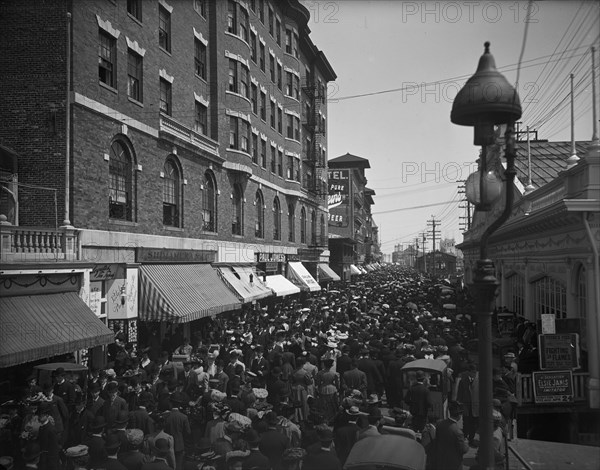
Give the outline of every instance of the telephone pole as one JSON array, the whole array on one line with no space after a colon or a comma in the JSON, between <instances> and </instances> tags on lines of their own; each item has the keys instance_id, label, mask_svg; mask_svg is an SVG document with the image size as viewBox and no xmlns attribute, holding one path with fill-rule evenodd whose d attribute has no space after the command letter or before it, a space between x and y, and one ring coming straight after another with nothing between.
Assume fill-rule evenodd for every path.
<instances>
[{"instance_id":1,"label":"telephone pole","mask_svg":"<svg viewBox=\"0 0 600 470\"><path fill-rule=\"evenodd\" d=\"M418 267L417 264L419 249L419 237L415 238L415 250L416 248L414 260L413 267L417 268Z\"/></svg>"},{"instance_id":2,"label":"telephone pole","mask_svg":"<svg viewBox=\"0 0 600 470\"><path fill-rule=\"evenodd\" d=\"M426 222L428 226L432 228L429 234L432 238L432 244L433 262L432 273L434 277L436 274L436 235L437 233L436 228L439 228L439 225L441 225L441 221L435 219L435 216L432 215L432 219Z\"/></svg>"},{"instance_id":3,"label":"telephone pole","mask_svg":"<svg viewBox=\"0 0 600 470\"><path fill-rule=\"evenodd\" d=\"M427 235L426 231L421 233L422 241L423 263L423 272L426 273L427 271L426 252L426 247Z\"/></svg>"}]
</instances>

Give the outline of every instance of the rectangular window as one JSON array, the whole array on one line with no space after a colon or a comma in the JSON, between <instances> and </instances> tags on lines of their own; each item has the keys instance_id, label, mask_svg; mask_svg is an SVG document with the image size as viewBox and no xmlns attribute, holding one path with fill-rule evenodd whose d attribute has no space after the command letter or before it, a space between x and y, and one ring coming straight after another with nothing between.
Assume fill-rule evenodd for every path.
<instances>
[{"instance_id":1,"label":"rectangular window","mask_svg":"<svg viewBox=\"0 0 600 470\"><path fill-rule=\"evenodd\" d=\"M240 91L240 94L247 98L250 98L249 77L249 72L248 67L247 69L245 65L241 65Z\"/></svg>"},{"instance_id":2,"label":"rectangular window","mask_svg":"<svg viewBox=\"0 0 600 470\"><path fill-rule=\"evenodd\" d=\"M293 33L291 29L286 29L286 37L285 48L285 52L289 54L292 54L292 43Z\"/></svg>"},{"instance_id":3,"label":"rectangular window","mask_svg":"<svg viewBox=\"0 0 600 470\"><path fill-rule=\"evenodd\" d=\"M142 20L142 0L127 0L127 12L136 19L141 22Z\"/></svg>"},{"instance_id":4,"label":"rectangular window","mask_svg":"<svg viewBox=\"0 0 600 470\"><path fill-rule=\"evenodd\" d=\"M281 22L278 18L276 21L276 31L275 29L276 37L276 41L279 46L281 46Z\"/></svg>"},{"instance_id":5,"label":"rectangular window","mask_svg":"<svg viewBox=\"0 0 600 470\"><path fill-rule=\"evenodd\" d=\"M243 8L241 8L240 11L241 12L240 17L240 36L245 42L249 42L248 28L249 26L249 17L247 11Z\"/></svg>"},{"instance_id":6,"label":"rectangular window","mask_svg":"<svg viewBox=\"0 0 600 470\"><path fill-rule=\"evenodd\" d=\"M195 131L207 136L207 107L201 103L197 102L195 104L195 123L194 127Z\"/></svg>"},{"instance_id":7,"label":"rectangular window","mask_svg":"<svg viewBox=\"0 0 600 470\"><path fill-rule=\"evenodd\" d=\"M256 65L257 61L257 37L256 33L253 32L255 31L250 31L250 37L251 55L251 59Z\"/></svg>"},{"instance_id":8,"label":"rectangular window","mask_svg":"<svg viewBox=\"0 0 600 470\"><path fill-rule=\"evenodd\" d=\"M240 128L240 149L245 152L250 153L251 149L250 148L250 135L251 135L249 123L244 120L239 120Z\"/></svg>"},{"instance_id":9,"label":"rectangular window","mask_svg":"<svg viewBox=\"0 0 600 470\"><path fill-rule=\"evenodd\" d=\"M277 87L281 90L283 90L282 77L283 73L282 72L282 65L278 63L277 66Z\"/></svg>"},{"instance_id":10,"label":"rectangular window","mask_svg":"<svg viewBox=\"0 0 600 470\"><path fill-rule=\"evenodd\" d=\"M294 116L290 114L287 114L287 132L286 134L287 138L293 139L294 137Z\"/></svg>"},{"instance_id":11,"label":"rectangular window","mask_svg":"<svg viewBox=\"0 0 600 470\"><path fill-rule=\"evenodd\" d=\"M116 40L111 36L103 31L99 31L99 81L116 89Z\"/></svg>"},{"instance_id":12,"label":"rectangular window","mask_svg":"<svg viewBox=\"0 0 600 470\"><path fill-rule=\"evenodd\" d=\"M229 59L229 72L228 87L229 91L237 93L238 91L238 82L237 65L237 61L233 60L234 59Z\"/></svg>"},{"instance_id":13,"label":"rectangular window","mask_svg":"<svg viewBox=\"0 0 600 470\"><path fill-rule=\"evenodd\" d=\"M237 35L237 3L232 0L228 0L228 4L227 31L230 33Z\"/></svg>"},{"instance_id":14,"label":"rectangular window","mask_svg":"<svg viewBox=\"0 0 600 470\"><path fill-rule=\"evenodd\" d=\"M207 17L207 0L194 0L194 7L195 9L199 14L205 18Z\"/></svg>"},{"instance_id":15,"label":"rectangular window","mask_svg":"<svg viewBox=\"0 0 600 470\"><path fill-rule=\"evenodd\" d=\"M200 77L206 80L206 53L207 49L205 45L199 40L195 38L195 54L194 58L195 64L195 74Z\"/></svg>"},{"instance_id":16,"label":"rectangular window","mask_svg":"<svg viewBox=\"0 0 600 470\"><path fill-rule=\"evenodd\" d=\"M256 12L256 0L250 0L249 5L250 8L252 12Z\"/></svg>"},{"instance_id":17,"label":"rectangular window","mask_svg":"<svg viewBox=\"0 0 600 470\"><path fill-rule=\"evenodd\" d=\"M278 122L278 131L281 135L282 134L283 120L283 112L281 108L278 108L277 112Z\"/></svg>"},{"instance_id":18,"label":"rectangular window","mask_svg":"<svg viewBox=\"0 0 600 470\"><path fill-rule=\"evenodd\" d=\"M269 32L272 37L274 37L274 14L273 10L269 5L268 10Z\"/></svg>"},{"instance_id":19,"label":"rectangular window","mask_svg":"<svg viewBox=\"0 0 600 470\"><path fill-rule=\"evenodd\" d=\"M267 143L265 140L261 140L261 167L266 168L267 166Z\"/></svg>"},{"instance_id":20,"label":"rectangular window","mask_svg":"<svg viewBox=\"0 0 600 470\"><path fill-rule=\"evenodd\" d=\"M300 122L299 118L295 117L294 118L294 139L298 141L299 142L301 141L300 130Z\"/></svg>"},{"instance_id":21,"label":"rectangular window","mask_svg":"<svg viewBox=\"0 0 600 470\"><path fill-rule=\"evenodd\" d=\"M270 105L270 122L271 128L275 129L276 127L276 105L275 101L271 100Z\"/></svg>"},{"instance_id":22,"label":"rectangular window","mask_svg":"<svg viewBox=\"0 0 600 470\"><path fill-rule=\"evenodd\" d=\"M293 79L294 75L290 72L286 72L286 85L285 94L288 96L293 96Z\"/></svg>"},{"instance_id":23,"label":"rectangular window","mask_svg":"<svg viewBox=\"0 0 600 470\"><path fill-rule=\"evenodd\" d=\"M251 84L251 95L250 97L252 105L252 112L255 114L259 113L258 112L258 86L255 84Z\"/></svg>"},{"instance_id":24,"label":"rectangular window","mask_svg":"<svg viewBox=\"0 0 600 470\"><path fill-rule=\"evenodd\" d=\"M143 90L142 86L143 60L142 56L131 50L128 50L128 96L133 99L139 102L143 102L142 90Z\"/></svg>"},{"instance_id":25,"label":"rectangular window","mask_svg":"<svg viewBox=\"0 0 600 470\"><path fill-rule=\"evenodd\" d=\"M238 120L235 116L230 116L230 131L229 148L236 149L240 148L239 147L239 139L238 124Z\"/></svg>"},{"instance_id":26,"label":"rectangular window","mask_svg":"<svg viewBox=\"0 0 600 470\"><path fill-rule=\"evenodd\" d=\"M293 95L297 100L300 100L300 80L298 76L294 74L293 78L294 82Z\"/></svg>"},{"instance_id":27,"label":"rectangular window","mask_svg":"<svg viewBox=\"0 0 600 470\"><path fill-rule=\"evenodd\" d=\"M281 177L283 177L283 153L280 149L278 152L277 169L277 174Z\"/></svg>"},{"instance_id":28,"label":"rectangular window","mask_svg":"<svg viewBox=\"0 0 600 470\"><path fill-rule=\"evenodd\" d=\"M259 64L261 71L265 72L265 45L262 43L260 43L259 50L260 53L259 58Z\"/></svg>"},{"instance_id":29,"label":"rectangular window","mask_svg":"<svg viewBox=\"0 0 600 470\"><path fill-rule=\"evenodd\" d=\"M271 171L272 173L276 173L276 172L277 152L276 147L272 146L271 149Z\"/></svg>"},{"instance_id":30,"label":"rectangular window","mask_svg":"<svg viewBox=\"0 0 600 470\"><path fill-rule=\"evenodd\" d=\"M272 55L270 55L270 76L272 83L275 83L276 81L276 76L275 57Z\"/></svg>"},{"instance_id":31,"label":"rectangular window","mask_svg":"<svg viewBox=\"0 0 600 470\"><path fill-rule=\"evenodd\" d=\"M298 34L294 32L293 35L293 55L297 58L299 58L298 46L299 40Z\"/></svg>"},{"instance_id":32,"label":"rectangular window","mask_svg":"<svg viewBox=\"0 0 600 470\"><path fill-rule=\"evenodd\" d=\"M258 134L253 133L252 136L252 159L253 163L258 164L259 145L258 144Z\"/></svg>"},{"instance_id":33,"label":"rectangular window","mask_svg":"<svg viewBox=\"0 0 600 470\"><path fill-rule=\"evenodd\" d=\"M260 22L264 24L265 20L264 11L265 9L264 0L258 0L258 10L259 18Z\"/></svg>"},{"instance_id":34,"label":"rectangular window","mask_svg":"<svg viewBox=\"0 0 600 470\"><path fill-rule=\"evenodd\" d=\"M163 7L159 5L159 46L167 52L171 52L171 14Z\"/></svg>"},{"instance_id":35,"label":"rectangular window","mask_svg":"<svg viewBox=\"0 0 600 470\"><path fill-rule=\"evenodd\" d=\"M172 87L171 83L166 80L161 78L160 81L160 111L168 115L172 115Z\"/></svg>"},{"instance_id":36,"label":"rectangular window","mask_svg":"<svg viewBox=\"0 0 600 470\"><path fill-rule=\"evenodd\" d=\"M266 93L262 91L261 90L260 97L260 117L265 123L266 121L266 106L267 108L266 100Z\"/></svg>"},{"instance_id":37,"label":"rectangular window","mask_svg":"<svg viewBox=\"0 0 600 470\"><path fill-rule=\"evenodd\" d=\"M289 155L288 154L287 161L287 171L286 176L289 180L293 179L294 173L294 157Z\"/></svg>"}]
</instances>

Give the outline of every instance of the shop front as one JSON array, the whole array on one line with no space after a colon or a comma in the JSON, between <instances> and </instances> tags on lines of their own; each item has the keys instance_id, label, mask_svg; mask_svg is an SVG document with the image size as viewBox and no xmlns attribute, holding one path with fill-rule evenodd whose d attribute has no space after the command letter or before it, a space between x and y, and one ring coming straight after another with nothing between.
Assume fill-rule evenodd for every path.
<instances>
[{"instance_id":1,"label":"shop front","mask_svg":"<svg viewBox=\"0 0 600 470\"><path fill-rule=\"evenodd\" d=\"M320 291L321 287L318 283L302 263L298 261L288 262L287 278L289 280L303 291L311 292Z\"/></svg>"},{"instance_id":2,"label":"shop front","mask_svg":"<svg viewBox=\"0 0 600 470\"><path fill-rule=\"evenodd\" d=\"M257 252L255 253L256 261L256 268L258 272L264 276L281 275L285 274L286 264L286 254L282 253Z\"/></svg>"}]
</instances>

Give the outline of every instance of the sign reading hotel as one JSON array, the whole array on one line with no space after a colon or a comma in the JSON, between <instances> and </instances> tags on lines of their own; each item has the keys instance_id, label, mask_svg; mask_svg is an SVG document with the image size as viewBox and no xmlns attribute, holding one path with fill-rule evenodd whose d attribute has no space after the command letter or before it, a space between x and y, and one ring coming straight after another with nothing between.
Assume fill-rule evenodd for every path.
<instances>
[{"instance_id":1,"label":"sign reading hotel","mask_svg":"<svg viewBox=\"0 0 600 470\"><path fill-rule=\"evenodd\" d=\"M571 370L564 371L532 372L533 381L534 399L535 403L568 403L573 401L573 379Z\"/></svg>"},{"instance_id":2,"label":"sign reading hotel","mask_svg":"<svg viewBox=\"0 0 600 470\"><path fill-rule=\"evenodd\" d=\"M328 170L328 196L329 226L345 227L349 226L350 193L350 170Z\"/></svg>"},{"instance_id":3,"label":"sign reading hotel","mask_svg":"<svg viewBox=\"0 0 600 470\"><path fill-rule=\"evenodd\" d=\"M575 369L579 368L579 354L578 335L574 333L567 333L563 334L543 334L538 336L540 356L540 369L545 370L552 370Z\"/></svg>"}]
</instances>

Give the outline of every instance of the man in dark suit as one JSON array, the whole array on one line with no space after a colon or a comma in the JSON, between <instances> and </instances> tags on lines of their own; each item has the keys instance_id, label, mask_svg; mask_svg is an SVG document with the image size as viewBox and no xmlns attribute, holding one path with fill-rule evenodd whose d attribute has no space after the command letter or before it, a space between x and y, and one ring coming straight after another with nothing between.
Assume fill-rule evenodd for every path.
<instances>
[{"instance_id":1,"label":"man in dark suit","mask_svg":"<svg viewBox=\"0 0 600 470\"><path fill-rule=\"evenodd\" d=\"M366 351L358 362L358 368L366 374L367 378L367 394L370 395L378 392L382 385L384 378L381 372L379 364L371 357L369 355L368 351Z\"/></svg>"},{"instance_id":2,"label":"man in dark suit","mask_svg":"<svg viewBox=\"0 0 600 470\"><path fill-rule=\"evenodd\" d=\"M341 378L345 372L352 369L352 360L349 355L350 348L345 344L341 349L342 355L337 359L336 364L336 372L340 374Z\"/></svg>"},{"instance_id":3,"label":"man in dark suit","mask_svg":"<svg viewBox=\"0 0 600 470\"><path fill-rule=\"evenodd\" d=\"M127 468L119 461L117 456L121 446L121 442L116 434L109 434L107 437L105 447L106 447L107 457L106 459L100 467L106 470L127 470Z\"/></svg>"},{"instance_id":4,"label":"man in dark suit","mask_svg":"<svg viewBox=\"0 0 600 470\"><path fill-rule=\"evenodd\" d=\"M427 420L427 414L432 405L431 396L429 390L424 383L425 373L419 369L416 373L416 383L410 387L404 399L405 402L408 406L408 408L413 417L412 422L412 429L416 432L421 432L425 425Z\"/></svg>"},{"instance_id":5,"label":"man in dark suit","mask_svg":"<svg viewBox=\"0 0 600 470\"><path fill-rule=\"evenodd\" d=\"M153 448L154 461L144 464L141 468L141 470L174 470L167 463L167 456L169 455L170 449L167 439L160 438L155 441Z\"/></svg>"},{"instance_id":6,"label":"man in dark suit","mask_svg":"<svg viewBox=\"0 0 600 470\"><path fill-rule=\"evenodd\" d=\"M351 369L345 372L342 376L342 383L344 390L359 390L362 394L365 399L367 395L367 377L365 373L357 367L357 359L352 359L352 364Z\"/></svg>"},{"instance_id":7,"label":"man in dark suit","mask_svg":"<svg viewBox=\"0 0 600 470\"><path fill-rule=\"evenodd\" d=\"M185 444L185 440L191 437L191 430L188 418L185 414L180 411L179 407L183 404L177 401L173 401L169 412L165 419L165 432L173 436L174 444L174 449L176 464L175 470L183 470Z\"/></svg>"},{"instance_id":8,"label":"man in dark suit","mask_svg":"<svg viewBox=\"0 0 600 470\"><path fill-rule=\"evenodd\" d=\"M469 447L458 424L462 414L462 408L460 404L456 402L451 402L448 404L449 418L439 421L436 426L436 436L434 442L434 464L432 468L443 470L462 470L463 455L468 451Z\"/></svg>"},{"instance_id":9,"label":"man in dark suit","mask_svg":"<svg viewBox=\"0 0 600 470\"><path fill-rule=\"evenodd\" d=\"M304 460L302 468L306 470L320 470L324 469L331 470L342 470L342 465L334 450L332 449L333 433L329 427L324 426L317 431L319 436L320 444L319 449L314 452L308 454Z\"/></svg>"},{"instance_id":10,"label":"man in dark suit","mask_svg":"<svg viewBox=\"0 0 600 470\"><path fill-rule=\"evenodd\" d=\"M154 422L147 411L147 407L153 402L153 398L151 392L141 392L137 408L130 413L128 427L131 428L141 429L145 435L154 432Z\"/></svg>"},{"instance_id":11,"label":"man in dark suit","mask_svg":"<svg viewBox=\"0 0 600 470\"><path fill-rule=\"evenodd\" d=\"M346 423L337 427L334 432L334 438L335 448L338 457L342 465L344 464L353 446L358 439L359 432L359 428L356 422L357 418L361 414L357 406L351 406L349 409L345 410L346 417L345 415Z\"/></svg>"},{"instance_id":12,"label":"man in dark suit","mask_svg":"<svg viewBox=\"0 0 600 470\"><path fill-rule=\"evenodd\" d=\"M139 429L132 428L126 430L127 444L127 450L122 449L118 456L119 461L129 470L139 470L145 462L145 455L140 451L144 438L144 433Z\"/></svg>"},{"instance_id":13,"label":"man in dark suit","mask_svg":"<svg viewBox=\"0 0 600 470\"><path fill-rule=\"evenodd\" d=\"M277 428L278 419L277 414L273 411L269 411L264 418L268 425L268 430L261 435L259 446L259 450L266 456L268 457L272 467L277 469L281 465L282 457L284 452L290 445L290 439Z\"/></svg>"},{"instance_id":14,"label":"man in dark suit","mask_svg":"<svg viewBox=\"0 0 600 470\"><path fill-rule=\"evenodd\" d=\"M268 470L272 467L269 460L259 449L260 438L257 431L253 429L249 429L243 436L249 446L250 453L243 463L243 470L255 469L258 470Z\"/></svg>"},{"instance_id":15,"label":"man in dark suit","mask_svg":"<svg viewBox=\"0 0 600 470\"><path fill-rule=\"evenodd\" d=\"M91 469L101 465L107 457L105 446L105 441L103 435L103 431L105 427L105 418L99 415L94 418L94 419L90 427L91 433L83 440L83 444L88 446L88 451L90 460L89 462Z\"/></svg>"},{"instance_id":16,"label":"man in dark suit","mask_svg":"<svg viewBox=\"0 0 600 470\"><path fill-rule=\"evenodd\" d=\"M55 372L55 384L53 390L55 395L61 398L69 410L72 411L72 408L75 402L76 394L74 385L70 382L66 380L66 373L63 367L58 367Z\"/></svg>"},{"instance_id":17,"label":"man in dark suit","mask_svg":"<svg viewBox=\"0 0 600 470\"><path fill-rule=\"evenodd\" d=\"M256 374L258 382L263 389L266 384L266 377L268 373L269 367L268 361L266 359L263 355L263 347L259 345L255 349L255 355L251 362L250 367L250 371L255 374Z\"/></svg>"},{"instance_id":18,"label":"man in dark suit","mask_svg":"<svg viewBox=\"0 0 600 470\"><path fill-rule=\"evenodd\" d=\"M40 470L59 470L60 466L59 459L59 454L61 446L56 428L50 421L51 409L51 405L47 403L41 403L38 410L41 425L38 434L38 440L41 450L41 456L39 466Z\"/></svg>"},{"instance_id":19,"label":"man in dark suit","mask_svg":"<svg viewBox=\"0 0 600 470\"><path fill-rule=\"evenodd\" d=\"M103 415L106 421L108 427L112 427L114 424L119 412L128 412L128 406L126 400L119 396L118 395L118 386L116 382L110 382L107 386L108 398L103 405Z\"/></svg>"},{"instance_id":20,"label":"man in dark suit","mask_svg":"<svg viewBox=\"0 0 600 470\"><path fill-rule=\"evenodd\" d=\"M94 382L89 388L90 398L88 404L88 408L94 417L95 416L102 412L105 400L101 396L101 387L99 382Z\"/></svg>"}]
</instances>

